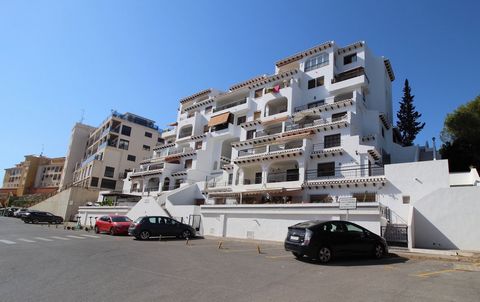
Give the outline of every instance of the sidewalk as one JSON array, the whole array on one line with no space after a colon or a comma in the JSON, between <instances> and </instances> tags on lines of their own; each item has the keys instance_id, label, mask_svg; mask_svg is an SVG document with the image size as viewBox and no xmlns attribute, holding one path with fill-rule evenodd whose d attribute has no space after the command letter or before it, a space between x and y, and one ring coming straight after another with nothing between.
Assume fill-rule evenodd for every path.
<instances>
[{"instance_id":1,"label":"sidewalk","mask_svg":"<svg viewBox=\"0 0 480 302\"><path fill-rule=\"evenodd\" d=\"M454 261L471 262L480 262L480 251L449 250L445 250L423 249L415 248L389 247L389 252L397 255L412 259L419 258L437 259Z\"/></svg>"}]
</instances>

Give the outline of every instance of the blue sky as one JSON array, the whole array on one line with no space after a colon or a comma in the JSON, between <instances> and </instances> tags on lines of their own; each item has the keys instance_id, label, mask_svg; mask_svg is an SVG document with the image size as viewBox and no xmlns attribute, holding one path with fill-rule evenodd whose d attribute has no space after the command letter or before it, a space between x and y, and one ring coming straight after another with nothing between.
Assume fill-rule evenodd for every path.
<instances>
[{"instance_id":1,"label":"blue sky","mask_svg":"<svg viewBox=\"0 0 480 302\"><path fill-rule=\"evenodd\" d=\"M415 141L421 144L440 133L446 114L480 94L480 61L477 56L480 45L479 23L480 1L249 1L68 1L0 1L0 97L2 140L0 163L0 180L5 169L22 160L25 154L40 154L42 147L46 156L64 156L67 151L70 131L75 122L79 121L84 110L84 122L95 126L100 124L112 109L132 112L153 119L162 127L175 120L179 99L206 88L227 89L230 85L257 75L273 72L276 60L331 39L343 45L364 39L376 55L389 57L397 78L393 85L394 111L398 109L404 78L409 79L418 109L426 126Z\"/></svg>"}]
</instances>

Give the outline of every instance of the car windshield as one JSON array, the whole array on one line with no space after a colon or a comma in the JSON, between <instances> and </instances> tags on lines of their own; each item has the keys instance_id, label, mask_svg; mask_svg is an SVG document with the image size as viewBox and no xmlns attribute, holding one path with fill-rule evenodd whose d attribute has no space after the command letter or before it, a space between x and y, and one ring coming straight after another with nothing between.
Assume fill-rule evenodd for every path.
<instances>
[{"instance_id":1,"label":"car windshield","mask_svg":"<svg viewBox=\"0 0 480 302\"><path fill-rule=\"evenodd\" d=\"M112 217L112 221L115 222L128 222L132 221L127 217L125 216L119 216L115 217Z\"/></svg>"},{"instance_id":2,"label":"car windshield","mask_svg":"<svg viewBox=\"0 0 480 302\"><path fill-rule=\"evenodd\" d=\"M142 220L144 217L141 217L137 218L134 222L135 224L139 224Z\"/></svg>"}]
</instances>

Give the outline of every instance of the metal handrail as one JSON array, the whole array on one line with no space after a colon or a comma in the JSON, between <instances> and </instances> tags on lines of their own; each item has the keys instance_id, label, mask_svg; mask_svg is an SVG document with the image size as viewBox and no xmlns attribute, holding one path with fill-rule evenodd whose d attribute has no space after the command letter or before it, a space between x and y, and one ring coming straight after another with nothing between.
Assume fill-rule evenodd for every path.
<instances>
[{"instance_id":1,"label":"metal handrail","mask_svg":"<svg viewBox=\"0 0 480 302\"><path fill-rule=\"evenodd\" d=\"M384 167L379 165L370 165L372 166L364 165L359 165L357 166L353 166L347 167L337 168L330 170L324 170L314 169L306 170L305 177L306 175L306 180L319 180L324 179L347 178L363 177L378 176L384 176Z\"/></svg>"}]
</instances>

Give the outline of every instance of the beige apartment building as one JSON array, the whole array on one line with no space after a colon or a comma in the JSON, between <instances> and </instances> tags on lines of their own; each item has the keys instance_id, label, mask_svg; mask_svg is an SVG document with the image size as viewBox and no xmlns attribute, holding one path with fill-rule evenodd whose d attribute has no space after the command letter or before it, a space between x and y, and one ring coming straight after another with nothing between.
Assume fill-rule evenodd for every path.
<instances>
[{"instance_id":1,"label":"beige apartment building","mask_svg":"<svg viewBox=\"0 0 480 302\"><path fill-rule=\"evenodd\" d=\"M15 167L5 169L5 173L2 187L0 190L3 193L10 193L15 196L21 196L29 194L48 193L56 191L60 184L63 168L65 161L65 157L51 158L43 156L28 155L25 156L25 160L15 165Z\"/></svg>"},{"instance_id":2,"label":"beige apartment building","mask_svg":"<svg viewBox=\"0 0 480 302\"><path fill-rule=\"evenodd\" d=\"M160 134L154 121L128 112L123 114L113 111L111 115L97 128L90 127L80 124L75 125L70 142L65 169L66 171L62 187L75 186L104 190L121 191L123 186L123 180L128 172L132 171L143 160L151 156L153 148L161 141ZM69 170L73 170L72 174L68 175ZM79 153L79 149L84 151ZM89 132L87 137L86 132Z\"/></svg>"}]
</instances>

